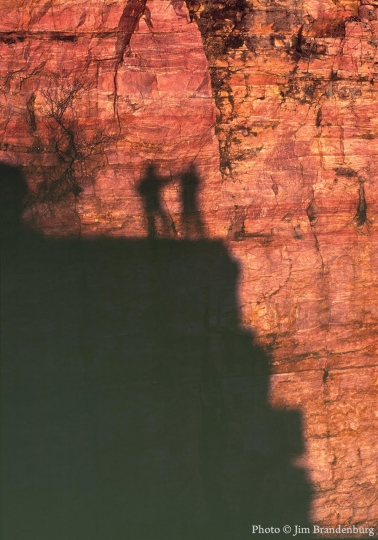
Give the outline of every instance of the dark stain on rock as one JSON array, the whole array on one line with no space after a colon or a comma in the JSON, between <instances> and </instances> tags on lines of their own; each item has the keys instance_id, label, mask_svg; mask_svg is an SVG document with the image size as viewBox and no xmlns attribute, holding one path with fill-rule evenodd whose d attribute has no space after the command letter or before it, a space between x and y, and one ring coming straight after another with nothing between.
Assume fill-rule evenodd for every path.
<instances>
[{"instance_id":1,"label":"dark stain on rock","mask_svg":"<svg viewBox=\"0 0 378 540\"><path fill-rule=\"evenodd\" d=\"M322 110L323 109L319 108L317 113L316 120L316 127L320 127L321 126L322 118Z\"/></svg>"},{"instance_id":2,"label":"dark stain on rock","mask_svg":"<svg viewBox=\"0 0 378 540\"><path fill-rule=\"evenodd\" d=\"M340 167L334 169L336 173L338 176L349 177L353 177L357 176L357 173L353 169L344 167Z\"/></svg>"},{"instance_id":3,"label":"dark stain on rock","mask_svg":"<svg viewBox=\"0 0 378 540\"><path fill-rule=\"evenodd\" d=\"M359 187L358 194L359 195L356 214L354 220L355 218L355 222L358 227L362 227L367 221L367 205L365 195L364 184L361 180L359 183Z\"/></svg>"}]
</instances>

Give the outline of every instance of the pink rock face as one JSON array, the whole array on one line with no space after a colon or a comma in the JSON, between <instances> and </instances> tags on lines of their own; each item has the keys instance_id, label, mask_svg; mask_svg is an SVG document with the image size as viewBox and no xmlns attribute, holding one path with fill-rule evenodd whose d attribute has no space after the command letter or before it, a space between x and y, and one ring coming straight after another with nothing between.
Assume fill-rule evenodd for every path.
<instances>
[{"instance_id":1,"label":"pink rock face","mask_svg":"<svg viewBox=\"0 0 378 540\"><path fill-rule=\"evenodd\" d=\"M220 142L223 182L224 220L228 214L230 248L237 259L243 261L240 294L245 325L256 329L262 342L274 348L274 374L271 380L271 400L278 407L300 408L304 416L306 449L305 464L316 494L312 508L313 520L324 524L353 521L373 524L378 508L373 500L375 473L372 468L376 427L374 416L375 405L377 308L374 298L377 277L375 249L377 199L376 194L376 50L370 38L378 32L372 9L369 18L358 2L332 3L302 2L300 8L278 7L274 11L262 2L252 10L250 2L243 2L233 9L221 3L216 6L194 0L189 3L201 29L212 75L213 90L220 113L217 130ZM367 482L357 496L353 485L360 485L359 474ZM221 12L230 22L219 23Z\"/></svg>"},{"instance_id":2,"label":"pink rock face","mask_svg":"<svg viewBox=\"0 0 378 540\"><path fill-rule=\"evenodd\" d=\"M58 10L46 4L41 10L14 9L3 24L3 32L12 31L2 42L4 94L1 105L3 112L3 142L1 159L24 167L29 184L37 195L37 201L28 217L47 234L68 235L79 231L83 234L110 234L122 236L143 236L147 232L137 186L148 164L155 163L157 175L172 179L162 194L165 206L171 217L173 230L180 236L179 174L195 162L201 181L206 178L206 189L217 192L220 184L218 145L214 132L216 110L212 97L208 66L197 25L189 23L189 15L184 6L162 1L153 3L145 10L142 1L124 10L117 3L108 6L71 3ZM200 194L202 208L209 206L211 199Z\"/></svg>"},{"instance_id":3,"label":"pink rock face","mask_svg":"<svg viewBox=\"0 0 378 540\"><path fill-rule=\"evenodd\" d=\"M295 7L281 4L236 2L146 0L124 4L97 0L29 3L2 0L3 14L0 24L1 86L0 100L1 160L22 167L34 197L24 219L48 235L147 237L148 225L138 188L149 164L154 164L156 175L167 180L161 194L168 225L157 219L157 235L176 237L199 235L182 229L179 177L193 163L199 176L199 203L206 236L224 239L241 269L239 293L243 324L254 331L260 343L272 351L271 403L278 408L301 410L304 421L305 454L296 464L305 468L314 491L311 520L326 527L354 523L372 527L378 515L376 496L377 311L376 298L378 257L376 248L377 182L377 37L376 4L366 1L320 2L303 0Z\"/></svg>"}]
</instances>

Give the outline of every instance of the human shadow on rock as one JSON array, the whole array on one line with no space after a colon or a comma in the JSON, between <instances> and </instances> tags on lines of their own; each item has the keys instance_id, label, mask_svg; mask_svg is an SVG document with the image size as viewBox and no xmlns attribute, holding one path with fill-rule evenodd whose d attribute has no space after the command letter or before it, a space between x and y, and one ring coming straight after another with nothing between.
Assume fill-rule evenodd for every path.
<instances>
[{"instance_id":1,"label":"human shadow on rock","mask_svg":"<svg viewBox=\"0 0 378 540\"><path fill-rule=\"evenodd\" d=\"M182 228L185 236L191 238L194 234L200 237L204 237L204 229L199 208L198 195L200 180L195 164L191 163L187 169L180 175L181 185L182 218Z\"/></svg>"},{"instance_id":2,"label":"human shadow on rock","mask_svg":"<svg viewBox=\"0 0 378 540\"><path fill-rule=\"evenodd\" d=\"M293 458L303 452L300 412L273 409L268 401L269 356L239 324L237 295L238 267L221 241L156 239L152 249L150 239L102 239L85 240L44 237L22 224L21 215L26 188L20 170L3 164L0 169L2 228L1 323L3 428L3 537L9 540L69 540L97 539L220 540L250 538L252 525L275 526L307 524L311 491L303 470L293 465Z\"/></svg>"},{"instance_id":3,"label":"human shadow on rock","mask_svg":"<svg viewBox=\"0 0 378 540\"><path fill-rule=\"evenodd\" d=\"M163 206L162 195L163 188L172 180L170 177L163 177L158 174L154 163L150 163L147 167L144 175L140 182L138 189L143 205L145 214L147 221L148 236L151 238L156 238L159 226L165 236L169 236L171 229L174 231L174 225L172 221L169 217Z\"/></svg>"}]
</instances>

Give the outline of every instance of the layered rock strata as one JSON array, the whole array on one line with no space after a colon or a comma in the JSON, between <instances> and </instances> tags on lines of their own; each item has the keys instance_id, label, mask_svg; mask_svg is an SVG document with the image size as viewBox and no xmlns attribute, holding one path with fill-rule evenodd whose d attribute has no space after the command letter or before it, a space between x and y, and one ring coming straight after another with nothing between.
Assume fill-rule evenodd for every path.
<instances>
[{"instance_id":1,"label":"layered rock strata","mask_svg":"<svg viewBox=\"0 0 378 540\"><path fill-rule=\"evenodd\" d=\"M373 292L376 286L376 142L376 34L378 29L374 5L360 2L327 3L303 2L294 7L283 2L235 3L190 2L190 9L201 30L212 76L212 88L219 112L216 128L220 147L224 194L235 203L226 207L231 251L244 262L241 292L245 324L257 328L263 342L274 350L274 368L277 375L272 378L272 400L279 406L300 407L304 413L309 477L317 493L312 508L313 519L324 523L353 522L374 524L377 514L375 491L375 461L372 444L376 427L376 333L377 311Z\"/></svg>"},{"instance_id":2,"label":"layered rock strata","mask_svg":"<svg viewBox=\"0 0 378 540\"><path fill-rule=\"evenodd\" d=\"M269 399L275 407L302 411L305 449L296 466L305 468L315 494L311 510L312 521L326 526L354 523L372 527L377 520L376 481L376 360L377 312L374 295L377 281L376 218L377 208L375 163L377 150L377 23L374 3L366 1L289 2L129 0L126 4L88 0L84 2L3 2L1 29L1 161L22 167L31 192L23 219L47 235L146 237L149 225L139 188L151 164L156 178L162 179L161 215L156 218L154 235L176 238L203 236L224 239L241 268L239 294L243 326L252 329L273 360ZM203 228L188 231L183 223L181 182L192 166L199 181L198 202Z\"/></svg>"}]
</instances>

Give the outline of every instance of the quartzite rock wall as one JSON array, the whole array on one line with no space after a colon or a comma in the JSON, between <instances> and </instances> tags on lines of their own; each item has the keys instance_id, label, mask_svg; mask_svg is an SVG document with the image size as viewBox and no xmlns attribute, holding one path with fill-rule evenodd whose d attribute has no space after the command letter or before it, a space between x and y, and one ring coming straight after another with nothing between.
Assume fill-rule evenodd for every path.
<instances>
[{"instance_id":1,"label":"quartzite rock wall","mask_svg":"<svg viewBox=\"0 0 378 540\"><path fill-rule=\"evenodd\" d=\"M179 175L194 162L201 180L199 203L208 238L222 238L241 267L239 293L243 324L254 331L261 345L268 347L272 355L271 402L275 407L302 411L305 453L297 459L297 467L304 467L315 494L311 510L312 521L325 526L353 523L372 527L378 518L376 429L377 417L377 310L376 301L378 254L376 244L377 189L378 27L374 3L368 0L330 1L210 0L131 0L122 3L103 0L29 2L1 0L0 47L1 161L22 167L32 192L24 219L47 234L60 235L146 237L145 218L137 187L148 163L154 164L159 175L170 178L162 194L171 225L169 235L181 238Z\"/></svg>"}]
</instances>

